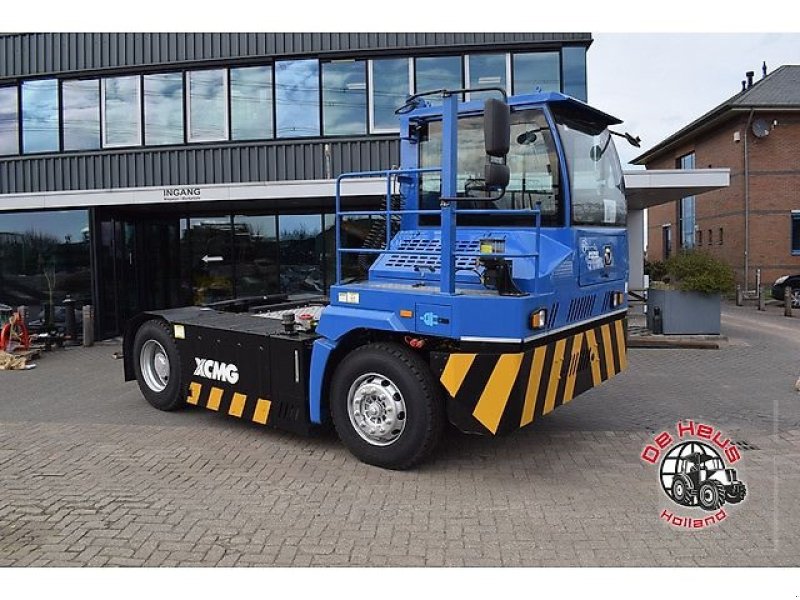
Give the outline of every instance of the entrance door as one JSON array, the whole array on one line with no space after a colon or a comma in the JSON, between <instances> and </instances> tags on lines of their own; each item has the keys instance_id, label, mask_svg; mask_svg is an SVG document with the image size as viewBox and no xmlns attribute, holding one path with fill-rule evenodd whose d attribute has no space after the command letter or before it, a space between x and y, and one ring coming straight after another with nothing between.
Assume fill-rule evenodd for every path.
<instances>
[{"instance_id":1,"label":"entrance door","mask_svg":"<svg viewBox=\"0 0 800 600\"><path fill-rule=\"evenodd\" d=\"M97 273L97 292L98 300L97 315L101 336L118 335L123 329L127 320L142 311L175 307L188 303L191 293L188 286L183 283L186 278L182 275L179 219L175 218L145 219L119 215L99 214L96 221L99 234L96 239Z\"/></svg>"}]
</instances>

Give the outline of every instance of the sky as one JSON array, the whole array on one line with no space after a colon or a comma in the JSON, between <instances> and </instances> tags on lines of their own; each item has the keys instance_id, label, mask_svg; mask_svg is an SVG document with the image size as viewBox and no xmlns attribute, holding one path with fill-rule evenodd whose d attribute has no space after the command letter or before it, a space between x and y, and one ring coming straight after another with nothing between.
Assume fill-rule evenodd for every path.
<instances>
[{"instance_id":1,"label":"sky","mask_svg":"<svg viewBox=\"0 0 800 600\"><path fill-rule=\"evenodd\" d=\"M766 61L769 73L783 64L800 64L800 33L593 33L594 41L587 54L588 99L590 104L623 120L616 130L629 132L642 138L641 148L635 148L622 139L614 139L625 169L642 168L626 164L631 160L739 91L746 71L755 71L755 82L762 77L762 63Z\"/></svg>"}]
</instances>

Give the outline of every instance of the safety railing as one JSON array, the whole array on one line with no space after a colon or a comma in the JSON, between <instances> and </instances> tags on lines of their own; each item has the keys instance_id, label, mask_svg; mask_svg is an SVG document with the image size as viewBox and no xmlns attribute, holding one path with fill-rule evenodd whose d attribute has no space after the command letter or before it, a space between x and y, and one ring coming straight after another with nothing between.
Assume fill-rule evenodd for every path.
<instances>
[{"instance_id":1,"label":"safety railing","mask_svg":"<svg viewBox=\"0 0 800 600\"><path fill-rule=\"evenodd\" d=\"M395 169L346 173L337 177L335 187L335 211L336 277L337 286L342 284L342 258L344 254L436 256L440 257L440 292L448 294L455 294L455 257L493 258L533 258L535 265L534 293L538 284L540 266L541 214L540 203L533 209L456 209L453 205L463 198L452 199L440 198L442 209L392 209L392 182L403 176L413 176L417 178L424 173L435 173L443 171L438 167L427 168ZM405 215L432 216L441 216L441 228L447 227L447 221L455 225L458 215L483 215L491 217L504 216L532 216L535 226L535 251L527 253L488 253L456 251L456 235L447 235L442 231L440 248L438 252L434 251L390 249L392 237L391 226L392 217ZM367 178L368 177L386 177L386 201L384 209L364 210L343 210L341 203L341 182L347 179ZM369 248L343 248L341 236L343 220L345 216L380 216L385 218L385 247L381 249Z\"/></svg>"}]
</instances>

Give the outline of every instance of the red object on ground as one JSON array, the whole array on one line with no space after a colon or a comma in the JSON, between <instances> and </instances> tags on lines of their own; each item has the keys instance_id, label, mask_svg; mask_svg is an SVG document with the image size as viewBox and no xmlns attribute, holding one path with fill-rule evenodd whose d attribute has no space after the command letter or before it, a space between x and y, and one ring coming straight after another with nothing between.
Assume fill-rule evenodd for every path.
<instances>
[{"instance_id":1,"label":"red object on ground","mask_svg":"<svg viewBox=\"0 0 800 600\"><path fill-rule=\"evenodd\" d=\"M16 342L24 349L30 348L30 337L24 322L20 317L19 313L15 313L7 323L0 330L0 350L4 350L8 351L11 341Z\"/></svg>"}]
</instances>

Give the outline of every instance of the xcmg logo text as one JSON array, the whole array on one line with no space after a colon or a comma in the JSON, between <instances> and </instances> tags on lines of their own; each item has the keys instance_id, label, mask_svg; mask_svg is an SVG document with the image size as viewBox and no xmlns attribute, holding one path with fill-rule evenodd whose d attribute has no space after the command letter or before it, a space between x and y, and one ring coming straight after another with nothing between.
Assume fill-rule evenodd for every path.
<instances>
[{"instance_id":1,"label":"xcmg logo text","mask_svg":"<svg viewBox=\"0 0 800 600\"><path fill-rule=\"evenodd\" d=\"M235 385L239 380L239 376L238 367L234 364L229 364L208 359L195 358L196 364L194 375L218 381L224 381Z\"/></svg>"}]
</instances>

